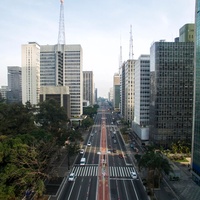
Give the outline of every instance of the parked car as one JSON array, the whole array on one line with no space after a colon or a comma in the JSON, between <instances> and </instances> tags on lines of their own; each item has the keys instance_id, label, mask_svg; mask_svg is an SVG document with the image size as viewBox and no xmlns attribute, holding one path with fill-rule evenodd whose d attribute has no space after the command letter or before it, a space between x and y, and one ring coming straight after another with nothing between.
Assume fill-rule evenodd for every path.
<instances>
[{"instance_id":1,"label":"parked car","mask_svg":"<svg viewBox=\"0 0 200 200\"><path fill-rule=\"evenodd\" d=\"M70 173L68 180L69 181L75 181L76 176L75 173Z\"/></svg>"},{"instance_id":2,"label":"parked car","mask_svg":"<svg viewBox=\"0 0 200 200\"><path fill-rule=\"evenodd\" d=\"M131 171L130 174L133 179L137 179L137 175L135 171Z\"/></svg>"}]
</instances>

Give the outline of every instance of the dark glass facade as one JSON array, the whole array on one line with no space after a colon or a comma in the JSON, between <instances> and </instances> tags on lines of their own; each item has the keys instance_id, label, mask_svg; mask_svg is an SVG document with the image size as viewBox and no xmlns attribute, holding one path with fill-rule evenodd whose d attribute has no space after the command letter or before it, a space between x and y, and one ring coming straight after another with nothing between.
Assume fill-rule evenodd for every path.
<instances>
[{"instance_id":1,"label":"dark glass facade","mask_svg":"<svg viewBox=\"0 0 200 200\"><path fill-rule=\"evenodd\" d=\"M155 144L160 145L164 147L168 147L172 143L180 140L184 140L190 143L192 136L192 122L193 100L193 90L194 68L194 42L171 42L159 41L161 42L156 42L151 46L150 59L151 92L150 103L150 140Z\"/></svg>"},{"instance_id":2,"label":"dark glass facade","mask_svg":"<svg viewBox=\"0 0 200 200\"><path fill-rule=\"evenodd\" d=\"M196 29L195 36L196 34L195 45L195 57L194 62L195 60L194 81L194 106L193 125L193 140L192 165L192 169L193 179L196 183L200 185L200 0L196 0L196 4L195 21Z\"/></svg>"}]
</instances>

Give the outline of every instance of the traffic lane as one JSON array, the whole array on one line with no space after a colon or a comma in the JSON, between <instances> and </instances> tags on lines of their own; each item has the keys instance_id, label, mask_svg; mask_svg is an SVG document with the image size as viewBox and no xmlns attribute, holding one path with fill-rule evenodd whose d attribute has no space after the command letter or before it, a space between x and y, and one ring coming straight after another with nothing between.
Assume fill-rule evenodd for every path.
<instances>
[{"instance_id":1,"label":"traffic lane","mask_svg":"<svg viewBox=\"0 0 200 200\"><path fill-rule=\"evenodd\" d=\"M121 180L117 180L118 185L119 189L119 199L134 199L138 200L137 195L134 190L134 185L132 185L131 179L129 180L125 180L119 179Z\"/></svg>"},{"instance_id":2,"label":"traffic lane","mask_svg":"<svg viewBox=\"0 0 200 200\"><path fill-rule=\"evenodd\" d=\"M87 160L87 164L92 164L97 165L99 162L99 156L101 153L98 148L98 151L96 147L90 147L90 151L88 153L88 157L85 159Z\"/></svg>"},{"instance_id":3,"label":"traffic lane","mask_svg":"<svg viewBox=\"0 0 200 200\"><path fill-rule=\"evenodd\" d=\"M117 200L119 196L119 191L117 183L117 180L116 179L112 179L112 181L110 178L110 196L111 200Z\"/></svg>"},{"instance_id":4,"label":"traffic lane","mask_svg":"<svg viewBox=\"0 0 200 200\"><path fill-rule=\"evenodd\" d=\"M89 200L92 199L96 199L97 184L97 177L91 177L90 181L90 185L89 190L87 196Z\"/></svg>"},{"instance_id":5,"label":"traffic lane","mask_svg":"<svg viewBox=\"0 0 200 200\"><path fill-rule=\"evenodd\" d=\"M120 134L116 134L117 141L121 150L121 154L123 155L124 162L127 164L132 164L132 161L127 152L127 150L121 135ZM119 133L118 131L117 133Z\"/></svg>"},{"instance_id":6,"label":"traffic lane","mask_svg":"<svg viewBox=\"0 0 200 200\"><path fill-rule=\"evenodd\" d=\"M111 200L121 200L128 199L143 200L143 199L138 199L138 197L136 193L135 192L134 187L133 180L129 179L110 179L110 192ZM145 198L144 200L147 200Z\"/></svg>"},{"instance_id":7,"label":"traffic lane","mask_svg":"<svg viewBox=\"0 0 200 200\"><path fill-rule=\"evenodd\" d=\"M96 135L95 133L91 140L91 146L89 146L87 147L89 155L88 153L88 160L87 162L91 164L98 164L99 162L99 156L101 152L99 151L101 151L100 146L100 135L96 133Z\"/></svg>"},{"instance_id":8,"label":"traffic lane","mask_svg":"<svg viewBox=\"0 0 200 200\"><path fill-rule=\"evenodd\" d=\"M68 199L68 198L70 195L72 191L75 184L75 182L69 182L67 179L65 183L65 184L62 190L62 192L60 198L62 200Z\"/></svg>"},{"instance_id":9,"label":"traffic lane","mask_svg":"<svg viewBox=\"0 0 200 200\"><path fill-rule=\"evenodd\" d=\"M138 180L134 180L135 191L136 189L138 196L138 198L144 200L148 200L148 197L143 185L140 179L136 179Z\"/></svg>"},{"instance_id":10,"label":"traffic lane","mask_svg":"<svg viewBox=\"0 0 200 200\"><path fill-rule=\"evenodd\" d=\"M94 183L97 182L97 177L77 177L75 183L74 181L74 185L71 190L68 197L67 195L63 200L72 200L76 199L77 200L88 199L89 195L91 199L95 199L96 195L96 186L98 185Z\"/></svg>"}]
</instances>

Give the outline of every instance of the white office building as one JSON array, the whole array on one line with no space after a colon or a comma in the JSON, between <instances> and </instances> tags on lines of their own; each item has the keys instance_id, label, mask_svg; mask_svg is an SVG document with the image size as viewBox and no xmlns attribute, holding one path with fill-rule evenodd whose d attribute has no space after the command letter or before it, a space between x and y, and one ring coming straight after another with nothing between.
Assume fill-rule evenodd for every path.
<instances>
[{"instance_id":1,"label":"white office building","mask_svg":"<svg viewBox=\"0 0 200 200\"><path fill-rule=\"evenodd\" d=\"M94 84L93 71L83 71L83 100L88 101L89 103L89 105L93 105L94 103Z\"/></svg>"},{"instance_id":2,"label":"white office building","mask_svg":"<svg viewBox=\"0 0 200 200\"><path fill-rule=\"evenodd\" d=\"M72 45L58 44L56 45L41 45L41 51L40 55L41 65L40 78L41 82L41 86L69 86L70 100L70 107L71 105L70 112L70 117L76 117L82 115L83 88L83 76L82 71L83 61L82 49L81 45Z\"/></svg>"},{"instance_id":3,"label":"white office building","mask_svg":"<svg viewBox=\"0 0 200 200\"><path fill-rule=\"evenodd\" d=\"M135 98L134 115L134 119L132 123L132 129L135 133L140 139L142 141L148 141L149 139L149 114L150 94L150 55L141 55L135 63Z\"/></svg>"},{"instance_id":4,"label":"white office building","mask_svg":"<svg viewBox=\"0 0 200 200\"><path fill-rule=\"evenodd\" d=\"M131 59L125 62L124 71L125 75L124 78L125 78L124 82L125 86L124 102L124 116L123 116L125 120L129 123L131 123L134 118L134 108L135 100L134 102L135 84L135 78L134 74L135 70L135 60ZM123 80L122 81L123 83Z\"/></svg>"},{"instance_id":5,"label":"white office building","mask_svg":"<svg viewBox=\"0 0 200 200\"><path fill-rule=\"evenodd\" d=\"M22 78L22 103L25 104L28 100L31 104L35 105L39 103L40 85L40 46L35 42L30 42L27 44L23 44L21 50Z\"/></svg>"}]
</instances>

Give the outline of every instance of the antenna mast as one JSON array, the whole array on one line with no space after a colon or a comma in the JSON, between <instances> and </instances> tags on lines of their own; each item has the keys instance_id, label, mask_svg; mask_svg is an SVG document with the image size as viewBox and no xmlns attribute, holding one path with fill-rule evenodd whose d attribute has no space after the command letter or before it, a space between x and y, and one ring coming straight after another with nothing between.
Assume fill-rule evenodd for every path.
<instances>
[{"instance_id":1,"label":"antenna mast","mask_svg":"<svg viewBox=\"0 0 200 200\"><path fill-rule=\"evenodd\" d=\"M65 44L65 34L64 19L64 0L60 0L60 12L59 27L58 40L58 44Z\"/></svg>"},{"instance_id":2,"label":"antenna mast","mask_svg":"<svg viewBox=\"0 0 200 200\"><path fill-rule=\"evenodd\" d=\"M122 66L122 50L121 39L121 35L120 38L120 51L119 64L119 74L120 74Z\"/></svg>"},{"instance_id":3,"label":"antenna mast","mask_svg":"<svg viewBox=\"0 0 200 200\"><path fill-rule=\"evenodd\" d=\"M133 51L133 43L132 30L132 24L130 27L130 40L129 53L129 59L133 59L133 54L134 56Z\"/></svg>"}]
</instances>

